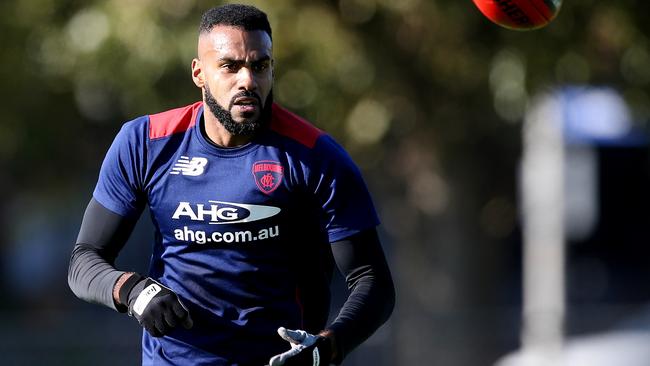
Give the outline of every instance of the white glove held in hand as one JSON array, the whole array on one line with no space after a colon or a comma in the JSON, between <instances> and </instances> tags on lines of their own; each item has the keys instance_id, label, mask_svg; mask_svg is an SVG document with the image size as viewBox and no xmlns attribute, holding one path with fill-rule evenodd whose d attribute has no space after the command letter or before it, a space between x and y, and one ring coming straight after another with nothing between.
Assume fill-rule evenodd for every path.
<instances>
[{"instance_id":1,"label":"white glove held in hand","mask_svg":"<svg viewBox=\"0 0 650 366\"><path fill-rule=\"evenodd\" d=\"M269 362L269 366L315 366L328 365L331 357L331 345L329 339L318 335L313 335L302 330L289 330L283 327L279 327L278 333L282 338L290 343L291 349L283 353L273 356Z\"/></svg>"}]
</instances>

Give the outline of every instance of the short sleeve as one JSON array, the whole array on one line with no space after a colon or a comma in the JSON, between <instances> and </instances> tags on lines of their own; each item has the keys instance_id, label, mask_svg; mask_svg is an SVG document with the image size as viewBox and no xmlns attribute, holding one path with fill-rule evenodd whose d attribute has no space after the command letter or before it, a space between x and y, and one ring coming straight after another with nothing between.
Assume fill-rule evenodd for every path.
<instances>
[{"instance_id":1,"label":"short sleeve","mask_svg":"<svg viewBox=\"0 0 650 366\"><path fill-rule=\"evenodd\" d=\"M143 179L146 168L146 132L147 117L142 117L123 125L109 149L102 164L97 184L92 196L105 207L122 216L128 217L139 216L145 204L144 186Z\"/></svg>"},{"instance_id":2,"label":"short sleeve","mask_svg":"<svg viewBox=\"0 0 650 366\"><path fill-rule=\"evenodd\" d=\"M377 226L379 222L370 194L359 170L345 150L328 135L321 135L315 147L318 170L311 172L315 195L322 209L323 217L323 225L328 235L330 243L336 242L366 229Z\"/></svg>"}]
</instances>

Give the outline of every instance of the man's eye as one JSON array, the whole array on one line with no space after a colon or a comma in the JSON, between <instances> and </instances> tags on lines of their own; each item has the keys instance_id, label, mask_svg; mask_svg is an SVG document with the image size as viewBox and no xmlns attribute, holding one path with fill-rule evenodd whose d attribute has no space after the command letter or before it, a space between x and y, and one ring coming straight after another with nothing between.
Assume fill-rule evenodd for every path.
<instances>
[{"instance_id":1,"label":"man's eye","mask_svg":"<svg viewBox=\"0 0 650 366\"><path fill-rule=\"evenodd\" d=\"M258 64L254 64L252 67L254 72L262 72L266 70L269 66L269 64L267 63L260 63Z\"/></svg>"},{"instance_id":2,"label":"man's eye","mask_svg":"<svg viewBox=\"0 0 650 366\"><path fill-rule=\"evenodd\" d=\"M220 67L229 71L236 71L237 69L238 68L236 64L230 63L226 63L228 64L224 64Z\"/></svg>"}]
</instances>

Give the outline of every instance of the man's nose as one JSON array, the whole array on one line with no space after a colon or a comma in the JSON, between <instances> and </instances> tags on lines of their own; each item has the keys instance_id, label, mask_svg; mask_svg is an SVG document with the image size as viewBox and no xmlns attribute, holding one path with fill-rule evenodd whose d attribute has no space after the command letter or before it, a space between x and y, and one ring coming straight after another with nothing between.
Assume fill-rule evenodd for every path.
<instances>
[{"instance_id":1,"label":"man's nose","mask_svg":"<svg viewBox=\"0 0 650 366\"><path fill-rule=\"evenodd\" d=\"M256 89L256 81L254 75L252 71L249 67L243 67L239 69L237 77L238 77L238 88L242 90L248 90L252 91Z\"/></svg>"}]
</instances>

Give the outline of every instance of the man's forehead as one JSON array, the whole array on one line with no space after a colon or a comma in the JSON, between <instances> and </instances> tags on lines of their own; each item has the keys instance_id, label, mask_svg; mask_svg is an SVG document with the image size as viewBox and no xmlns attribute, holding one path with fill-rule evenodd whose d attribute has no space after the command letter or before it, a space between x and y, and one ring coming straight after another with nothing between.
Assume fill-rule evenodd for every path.
<instances>
[{"instance_id":1,"label":"man's forehead","mask_svg":"<svg viewBox=\"0 0 650 366\"><path fill-rule=\"evenodd\" d=\"M270 37L265 31L261 30L248 31L241 28L230 26L214 26L210 32L204 32L199 36L198 49L199 56L209 53L229 54L234 53L256 53L259 57L272 56L272 42Z\"/></svg>"}]
</instances>

